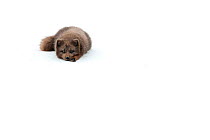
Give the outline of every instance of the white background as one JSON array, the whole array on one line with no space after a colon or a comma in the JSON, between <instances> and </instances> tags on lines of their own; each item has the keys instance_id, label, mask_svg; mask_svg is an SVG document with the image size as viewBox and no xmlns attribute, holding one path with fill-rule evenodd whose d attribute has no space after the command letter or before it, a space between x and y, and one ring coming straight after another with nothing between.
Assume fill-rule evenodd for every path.
<instances>
[{"instance_id":1,"label":"white background","mask_svg":"<svg viewBox=\"0 0 210 140\"><path fill-rule=\"evenodd\" d=\"M15 0L0 1L0 83L0 140L210 140L210 32L210 4L208 0L120 0L109 0L103 1L91 0L87 1L77 0L47 0L43 1ZM42 38L54 34L61 28L66 26L76 26L80 27L89 33L93 42L92 50L75 63L60 60L56 57L55 52L41 52L38 47Z\"/></svg>"}]
</instances>

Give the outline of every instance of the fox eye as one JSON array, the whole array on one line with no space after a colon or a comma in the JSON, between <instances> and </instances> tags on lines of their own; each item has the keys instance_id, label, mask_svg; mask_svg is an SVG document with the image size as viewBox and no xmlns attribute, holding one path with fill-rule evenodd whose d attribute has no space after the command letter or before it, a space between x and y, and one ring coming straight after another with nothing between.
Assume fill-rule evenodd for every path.
<instances>
[{"instance_id":1,"label":"fox eye","mask_svg":"<svg viewBox=\"0 0 210 140\"><path fill-rule=\"evenodd\" d=\"M75 51L74 50L70 50L70 53L74 53Z\"/></svg>"},{"instance_id":2,"label":"fox eye","mask_svg":"<svg viewBox=\"0 0 210 140\"><path fill-rule=\"evenodd\" d=\"M60 52L65 53L65 50L61 50Z\"/></svg>"}]
</instances>

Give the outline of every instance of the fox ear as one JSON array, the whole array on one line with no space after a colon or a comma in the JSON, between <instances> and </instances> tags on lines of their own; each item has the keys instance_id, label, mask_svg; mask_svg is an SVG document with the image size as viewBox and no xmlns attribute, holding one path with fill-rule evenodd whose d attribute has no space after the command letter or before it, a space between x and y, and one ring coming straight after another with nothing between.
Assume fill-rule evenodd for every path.
<instances>
[{"instance_id":1,"label":"fox ear","mask_svg":"<svg viewBox=\"0 0 210 140\"><path fill-rule=\"evenodd\" d=\"M56 42L56 46L59 47L62 45L63 45L64 41L63 43L63 40L57 40Z\"/></svg>"},{"instance_id":2,"label":"fox ear","mask_svg":"<svg viewBox=\"0 0 210 140\"><path fill-rule=\"evenodd\" d=\"M72 44L77 48L79 55L81 50L81 45L79 39L73 39L72 42Z\"/></svg>"},{"instance_id":3,"label":"fox ear","mask_svg":"<svg viewBox=\"0 0 210 140\"><path fill-rule=\"evenodd\" d=\"M79 47L80 45L80 43L78 39L74 39L73 38L72 43L75 47Z\"/></svg>"}]
</instances>

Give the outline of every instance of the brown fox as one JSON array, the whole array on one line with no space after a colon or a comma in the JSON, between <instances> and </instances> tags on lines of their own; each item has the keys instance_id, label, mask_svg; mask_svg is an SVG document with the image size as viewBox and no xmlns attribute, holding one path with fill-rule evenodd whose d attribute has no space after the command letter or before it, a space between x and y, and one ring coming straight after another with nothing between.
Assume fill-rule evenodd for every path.
<instances>
[{"instance_id":1,"label":"brown fox","mask_svg":"<svg viewBox=\"0 0 210 140\"><path fill-rule=\"evenodd\" d=\"M45 38L41 41L40 48L43 51L56 51L56 54L58 58L68 61L75 62L88 51L91 49L92 42L90 37L86 32L81 29L77 27L65 27L61 29L53 36L50 36Z\"/></svg>"}]
</instances>

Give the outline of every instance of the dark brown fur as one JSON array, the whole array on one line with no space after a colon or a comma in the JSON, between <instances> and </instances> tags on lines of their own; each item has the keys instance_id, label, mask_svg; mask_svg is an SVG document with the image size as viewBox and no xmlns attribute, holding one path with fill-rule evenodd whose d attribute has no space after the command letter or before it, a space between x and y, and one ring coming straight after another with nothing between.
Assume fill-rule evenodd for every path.
<instances>
[{"instance_id":1,"label":"dark brown fur","mask_svg":"<svg viewBox=\"0 0 210 140\"><path fill-rule=\"evenodd\" d=\"M81 29L76 27L65 27L61 29L53 36L50 36L43 39L40 45L40 49L43 51L56 51L56 54L58 58L63 59L67 61L71 61L74 62L76 61L82 56L90 50L91 46L91 39L87 33Z\"/></svg>"}]
</instances>

